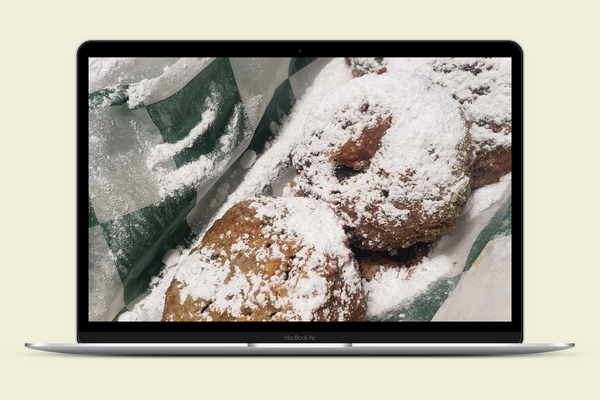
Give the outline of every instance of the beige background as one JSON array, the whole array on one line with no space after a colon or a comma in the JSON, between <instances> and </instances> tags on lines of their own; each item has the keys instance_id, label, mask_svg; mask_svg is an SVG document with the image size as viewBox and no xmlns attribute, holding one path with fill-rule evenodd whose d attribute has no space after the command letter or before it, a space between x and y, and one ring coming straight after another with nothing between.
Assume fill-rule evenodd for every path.
<instances>
[{"instance_id":1,"label":"beige background","mask_svg":"<svg viewBox=\"0 0 600 400\"><path fill-rule=\"evenodd\" d=\"M43 397L80 398L214 398L218 393L244 398L270 397L295 398L314 396L309 390L331 398L430 397L503 399L508 398L592 398L598 395L599 344L597 295L599 283L598 239L599 107L598 7L591 2L542 2L525 6L525 1L467 2L424 2L348 1L332 4L323 0L296 2L296 7L286 7L281 0L259 7L259 1L235 2L147 2L99 1L86 6L83 2L19 2L2 4L0 77L1 81L0 204L1 287L2 321L0 337L0 392L5 399ZM527 342L574 341L578 347L567 352L544 355L486 358L296 358L120 358L53 355L24 350L23 342L74 342L75 332L75 54L78 44L91 38L509 38L519 41L525 50L525 245L525 338Z\"/></svg>"}]
</instances>

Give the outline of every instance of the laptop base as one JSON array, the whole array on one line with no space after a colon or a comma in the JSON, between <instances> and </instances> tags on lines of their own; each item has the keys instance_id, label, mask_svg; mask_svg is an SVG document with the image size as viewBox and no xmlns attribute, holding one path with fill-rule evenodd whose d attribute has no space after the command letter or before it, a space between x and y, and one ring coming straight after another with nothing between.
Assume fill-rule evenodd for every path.
<instances>
[{"instance_id":1,"label":"laptop base","mask_svg":"<svg viewBox=\"0 0 600 400\"><path fill-rule=\"evenodd\" d=\"M423 344L250 344L140 344L119 343L87 344L60 344L26 343L25 347L36 350L59 353L72 354L105 355L172 355L176 356L195 355L221 356L225 355L238 356L330 356L380 356L403 355L501 355L542 353L569 349L574 347L574 343L526 344Z\"/></svg>"}]
</instances>

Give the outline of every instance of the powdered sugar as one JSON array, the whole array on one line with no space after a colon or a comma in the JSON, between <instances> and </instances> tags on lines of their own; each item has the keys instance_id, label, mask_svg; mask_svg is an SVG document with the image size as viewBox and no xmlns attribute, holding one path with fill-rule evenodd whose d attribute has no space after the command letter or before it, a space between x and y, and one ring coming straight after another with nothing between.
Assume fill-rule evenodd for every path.
<instances>
[{"instance_id":1,"label":"powdered sugar","mask_svg":"<svg viewBox=\"0 0 600 400\"><path fill-rule=\"evenodd\" d=\"M192 129L186 137L174 143L165 143L158 145L152 149L147 162L149 168L153 167L157 164L165 161L175 156L185 149L192 147L195 143L207 130L214 121L216 117L216 104L218 100L212 97L209 97L206 102L207 108L202 114L200 123ZM219 97L215 93L213 97Z\"/></svg>"},{"instance_id":2,"label":"powdered sugar","mask_svg":"<svg viewBox=\"0 0 600 400\"><path fill-rule=\"evenodd\" d=\"M214 159L202 154L196 161L184 165L173 171L168 171L158 168L158 179L160 183L160 196L166 196L171 194L186 187L192 187L197 185L202 182L218 176L221 171L224 170L228 160L224 160L216 163Z\"/></svg>"},{"instance_id":3,"label":"powdered sugar","mask_svg":"<svg viewBox=\"0 0 600 400\"><path fill-rule=\"evenodd\" d=\"M162 259L162 261L165 265L167 267L171 267L177 265L178 262L180 257L180 251L175 249L171 249L166 252Z\"/></svg>"},{"instance_id":4,"label":"powdered sugar","mask_svg":"<svg viewBox=\"0 0 600 400\"><path fill-rule=\"evenodd\" d=\"M307 198L259 198L250 203L250 208L256 210L255 218L263 222L264 227L260 234L276 241L267 247L255 248L256 238L249 235L229 231L223 235L237 237L237 241L229 248L231 255L223 251L224 262L214 257L214 246L201 246L199 253L193 253L181 260L179 269L174 278L181 283L180 298L182 304L190 295L193 300L201 299L210 303L210 310L236 318L244 318L243 309L256 309L266 306L268 301L281 311L275 317L279 319L308 321L315 318L315 313L323 308L333 295L341 297L340 310L335 310L341 321L349 316L342 311L352 299L351 295L362 288L359 276L343 230L337 217L325 204ZM263 271L267 262L274 259L287 260L279 246L284 246L286 251L293 242L296 247L292 268L285 276L277 274L265 281L265 272L242 271L236 266L231 266L229 259L236 259L238 253L254 258L258 271ZM331 289L334 283L325 279L330 268L342 270L340 283L344 296Z\"/></svg>"},{"instance_id":5,"label":"powdered sugar","mask_svg":"<svg viewBox=\"0 0 600 400\"><path fill-rule=\"evenodd\" d=\"M376 317L380 317L385 313L407 304L418 295L426 291L431 284L447 274L452 269L452 264L451 260L444 256L439 256L432 259L426 258L418 265L409 269L403 268L393 268L380 270L371 281L363 281L368 298L366 319L372 319Z\"/></svg>"},{"instance_id":6,"label":"powdered sugar","mask_svg":"<svg viewBox=\"0 0 600 400\"><path fill-rule=\"evenodd\" d=\"M463 212L459 228L442 237L440 241L434 243L428 256L419 264L409 269L404 268L396 269L381 269L370 282L363 280L368 301L366 319L376 320L382 317L385 313L410 304L418 295L427 292L431 285L442 278L451 277L461 273L472 246L481 231L499 208L502 201L510 192L511 174L507 174L496 183L474 190Z\"/></svg>"},{"instance_id":7,"label":"powdered sugar","mask_svg":"<svg viewBox=\"0 0 600 400\"><path fill-rule=\"evenodd\" d=\"M193 146L214 121L217 113L219 98L218 94L214 93L207 100L207 109L203 112L201 121L185 138L175 143L157 145L152 151L147 163L148 167L154 171L155 179L159 182L160 196L167 196L179 190L189 187L202 187L208 184L211 180L220 176L235 159L235 147L242 114L241 102L236 104L232 115L225 128L225 132L220 138L214 151L208 154L200 156L197 160L179 167L175 170L165 169L159 163L170 158L185 149ZM243 126L245 139L251 134L247 124Z\"/></svg>"},{"instance_id":8,"label":"powdered sugar","mask_svg":"<svg viewBox=\"0 0 600 400\"><path fill-rule=\"evenodd\" d=\"M461 105L467 115L474 123L471 132L476 147L482 145L489 145L490 140L499 144L511 144L511 123L512 119L511 104L511 58L461 58L415 59L389 58L388 63L388 71L393 74L408 70L447 90Z\"/></svg>"},{"instance_id":9,"label":"powdered sugar","mask_svg":"<svg viewBox=\"0 0 600 400\"><path fill-rule=\"evenodd\" d=\"M149 293L128 311L123 313L118 319L120 321L161 321L165 302L165 294L175 275L179 266L169 263L154 280L154 286L151 287ZM180 258L185 260L190 250L183 250Z\"/></svg>"},{"instance_id":10,"label":"powdered sugar","mask_svg":"<svg viewBox=\"0 0 600 400\"><path fill-rule=\"evenodd\" d=\"M499 201L504 195L509 188L511 184L512 173L510 173L500 178L499 182L487 185L473 191L464 211L465 216L474 217L491 206Z\"/></svg>"},{"instance_id":11,"label":"powdered sugar","mask_svg":"<svg viewBox=\"0 0 600 400\"><path fill-rule=\"evenodd\" d=\"M165 292L174 277L184 283L180 292L182 302L189 295L195 298L211 299L214 309L240 316L243 308L261 307L271 295L260 283L264 280L260 275L244 273L238 269L230 270L226 265L219 267L206 259L210 252L204 253L199 261L197 253L189 255L185 251L176 267L166 268L150 295L135 306L134 311L124 314L120 320L160 320L164 304ZM290 116L284 118L278 133L263 154L254 161L241 184L218 210L213 220L222 216L233 204L262 193L265 187L286 179L283 175L289 170L289 154L301 139L304 126L308 116L312 125L320 122L310 112L327 93L351 80L349 69L341 59L335 59L324 69L303 97L296 104ZM343 276L346 281L360 280L352 263L348 262L350 255L345 244L345 234L339 223L329 223L332 211L306 199L279 199L281 205L265 204L256 201L253 206L261 218L273 218L271 235L280 236L283 231L301 238L304 246L297 254L308 258L315 265L322 261L324 253L344 265ZM441 167L428 167L430 155L424 151L418 154L395 153L385 134L381 148L389 152L386 157L380 151L371 159L371 166L390 169L396 174L411 168L422 170L418 187L403 185L393 187L383 178L381 184L390 186L389 196L403 196L408 199L422 199L426 212L435 212L441 199L448 201L452 192L469 183L454 178L451 151L459 142L451 134L433 138L441 151L438 157L448 161ZM406 269L380 271L371 282L364 282L368 297L367 318L374 318L401 305L407 304L417 295L426 291L430 284L447 275L453 266L453 260L442 254L434 254L412 269L410 279ZM309 320L316 310L326 302L328 282L320 275L309 269L305 277L295 276L290 279L295 288L286 301L291 302L295 311L286 316L291 320ZM225 170L228 162L202 155L198 160L163 175L164 194L187 185L196 185L218 176ZM401 99L402 108L391 113L393 120L406 126L406 140L419 141L418 132L432 131L438 128L430 122L439 116L430 110L420 108L420 102ZM468 219L493 205L509 189L510 175L495 184L475 191L465 210L464 218ZM373 111L385 113L386 99L389 94L386 88L374 95ZM257 253L257 261L282 257L283 248L273 245L270 250ZM375 120L371 117L364 118L348 111L342 117L356 120L355 127L372 126ZM476 136L493 135L510 141L510 135L498 135L483 126L473 125L472 132ZM453 130L452 124L463 124L460 115L449 111L442 111L451 123L443 129ZM379 192L375 198L370 195L353 197L359 208L381 198ZM235 252L245 252L250 249L242 236L231 249ZM432 99L441 99L439 87L430 87L426 103L431 105ZM403 220L406 210L395 208L383 209L399 220ZM228 187L215 197L214 209L227 197ZM224 148L233 144L227 134L218 141ZM423 199L423 192L437 191L435 197ZM404 159L414 160L413 167L397 162ZM355 81L388 77L382 76L365 76ZM488 106L483 102L473 101L482 111ZM405 72L394 73L393 79L400 79ZM390 58L388 69L395 64ZM424 123L415 122L417 115ZM402 85L412 85L413 79ZM231 272L230 279L225 275L227 271ZM333 126L331 137L336 136ZM449 187L447 192L440 187ZM420 91L426 84L420 84ZM444 108L446 100L441 100Z\"/></svg>"},{"instance_id":12,"label":"powdered sugar","mask_svg":"<svg viewBox=\"0 0 600 400\"><path fill-rule=\"evenodd\" d=\"M364 218L398 222L406 218L409 211L396 205L418 203L425 215L432 215L453 200L452 194L465 193L469 185L469 179L465 172L466 168L465 152L461 150L466 139L466 128L455 101L440 89L427 88L424 82L408 73L400 71L393 75L387 74L380 75L370 74L356 79L334 90L320 102L319 106L313 110L307 120L304 137L293 153L294 166L302 171L297 180L300 189L332 204L352 204L358 215L359 222ZM391 117L391 125L383 136L380 147L371 159L368 169L341 181L336 175L337 164L330 161L329 152L352 140L365 128L374 126L377 118L384 119ZM376 215L372 215L367 209L374 204L381 204ZM347 224L351 226L354 222L352 218L348 218Z\"/></svg>"},{"instance_id":13,"label":"powdered sugar","mask_svg":"<svg viewBox=\"0 0 600 400\"><path fill-rule=\"evenodd\" d=\"M290 163L290 152L301 138L305 121L311 109L315 107L324 95L333 89L352 79L350 71L343 59L334 59L321 71L315 79L313 85L308 88L301 99L297 101L290 115L283 118L279 132L270 145L255 162L244 178L244 180L230 196L212 220L219 218L233 205L242 200L261 194L266 186L277 182L289 167Z\"/></svg>"},{"instance_id":14,"label":"powdered sugar","mask_svg":"<svg viewBox=\"0 0 600 400\"><path fill-rule=\"evenodd\" d=\"M242 156L240 160L240 165L243 169L247 169L251 168L255 161L257 156L256 152L252 150L247 150Z\"/></svg>"},{"instance_id":15,"label":"powdered sugar","mask_svg":"<svg viewBox=\"0 0 600 400\"><path fill-rule=\"evenodd\" d=\"M175 93L182 88L213 60L212 58L180 58L177 62L165 69L163 73L159 76L151 79L143 79L139 83L131 85L127 91L129 107L133 109L157 102Z\"/></svg>"},{"instance_id":16,"label":"powdered sugar","mask_svg":"<svg viewBox=\"0 0 600 400\"><path fill-rule=\"evenodd\" d=\"M125 85L135 83L145 79L153 79L163 74L171 66L177 62L178 58L153 58L149 57L139 58L129 58L125 57L113 58L106 57L98 58L89 58L89 91L90 93L101 89L118 85Z\"/></svg>"},{"instance_id":17,"label":"powdered sugar","mask_svg":"<svg viewBox=\"0 0 600 400\"><path fill-rule=\"evenodd\" d=\"M382 70L382 68L387 64L385 60L369 57L355 57L348 59L351 67L355 70L354 73L356 76L360 76Z\"/></svg>"},{"instance_id":18,"label":"powdered sugar","mask_svg":"<svg viewBox=\"0 0 600 400\"><path fill-rule=\"evenodd\" d=\"M326 205L320 202L304 198L281 198L276 202L263 203L256 202L251 205L257 212L256 217L260 219L265 217L273 218L272 227L274 234L285 231L294 236L303 238L304 243L314 248L316 257L323 255L337 259L339 263L344 264L350 260L346 235L333 211ZM315 262L323 262L323 260L315 260Z\"/></svg>"}]
</instances>

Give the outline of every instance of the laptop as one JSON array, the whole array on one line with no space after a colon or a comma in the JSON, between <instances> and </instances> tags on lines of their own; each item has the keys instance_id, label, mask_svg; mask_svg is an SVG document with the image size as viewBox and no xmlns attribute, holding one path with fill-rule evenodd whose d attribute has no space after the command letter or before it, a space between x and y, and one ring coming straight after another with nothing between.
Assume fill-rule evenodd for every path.
<instances>
[{"instance_id":1,"label":"laptop","mask_svg":"<svg viewBox=\"0 0 600 400\"><path fill-rule=\"evenodd\" d=\"M59 353L133 355L357 355L506 354L537 353L573 348L573 344L523 344L523 52L513 41L88 41L77 50L77 344L25 344L28 348Z\"/></svg>"}]
</instances>

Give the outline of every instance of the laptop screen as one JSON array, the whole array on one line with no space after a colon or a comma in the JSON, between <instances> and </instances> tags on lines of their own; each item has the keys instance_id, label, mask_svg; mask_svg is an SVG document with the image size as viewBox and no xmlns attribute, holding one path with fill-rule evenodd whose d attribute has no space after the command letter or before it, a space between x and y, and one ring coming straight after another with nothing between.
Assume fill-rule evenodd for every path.
<instances>
[{"instance_id":1,"label":"laptop screen","mask_svg":"<svg viewBox=\"0 0 600 400\"><path fill-rule=\"evenodd\" d=\"M511 178L512 156L511 58L313 58L89 58L88 320L123 322L287 322L511 321Z\"/></svg>"}]
</instances>

